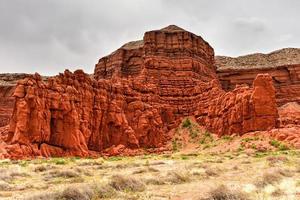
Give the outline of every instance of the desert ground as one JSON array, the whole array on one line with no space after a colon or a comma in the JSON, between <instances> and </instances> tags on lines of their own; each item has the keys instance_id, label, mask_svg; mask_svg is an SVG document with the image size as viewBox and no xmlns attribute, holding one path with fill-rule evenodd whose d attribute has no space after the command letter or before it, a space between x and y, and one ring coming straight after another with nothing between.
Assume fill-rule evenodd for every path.
<instances>
[{"instance_id":1,"label":"desert ground","mask_svg":"<svg viewBox=\"0 0 300 200\"><path fill-rule=\"evenodd\" d=\"M286 151L258 152L250 154L242 151L230 152L220 154L212 153L196 153L184 154L179 152L159 155L146 155L131 157L83 158L57 158L13 161L9 160L0 160L0 199L26 199L30 200L47 199L70 199L74 200L95 199L151 199L156 200L171 199L175 200L186 199L204 200L239 199L278 199L295 200L300 198L300 151L294 150L284 150Z\"/></svg>"}]
</instances>

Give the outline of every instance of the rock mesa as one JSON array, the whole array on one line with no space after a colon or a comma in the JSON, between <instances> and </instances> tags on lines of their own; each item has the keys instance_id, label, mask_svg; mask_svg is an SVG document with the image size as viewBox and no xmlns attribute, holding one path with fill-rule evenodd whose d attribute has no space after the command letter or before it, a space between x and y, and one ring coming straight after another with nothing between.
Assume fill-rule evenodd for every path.
<instances>
[{"instance_id":1,"label":"rock mesa","mask_svg":"<svg viewBox=\"0 0 300 200\"><path fill-rule=\"evenodd\" d=\"M67 70L59 75L43 81L40 75L36 74L19 81L13 94L15 101L14 108L5 140L6 146L3 151L4 157L19 158L26 156L86 156L96 153L107 152L113 154L134 152L139 149L153 149L163 150L167 142L171 140L170 130L178 126L183 118L189 116L194 116L200 125L204 126L210 131L219 135L240 135L253 131L267 131L280 126L277 104L287 100L283 99L277 100L278 88L273 86L274 79L269 75L261 72L255 76L249 85L239 85L234 88L229 84L224 73L217 70L213 48L205 41L201 37L173 25L162 29L146 32L142 40L128 43L108 56L101 58L96 65L93 76L86 74L80 69L73 73Z\"/></svg>"}]
</instances>

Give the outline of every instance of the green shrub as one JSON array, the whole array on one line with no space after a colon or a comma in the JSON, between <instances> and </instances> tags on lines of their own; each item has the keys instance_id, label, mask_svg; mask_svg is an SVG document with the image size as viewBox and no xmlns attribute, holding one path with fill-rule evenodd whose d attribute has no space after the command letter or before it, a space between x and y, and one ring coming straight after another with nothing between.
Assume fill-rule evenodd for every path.
<instances>
[{"instance_id":1,"label":"green shrub","mask_svg":"<svg viewBox=\"0 0 300 200\"><path fill-rule=\"evenodd\" d=\"M199 142L201 143L199 144L204 144L208 142L212 142L213 140L213 138L210 132L209 131L205 131Z\"/></svg>"},{"instance_id":2,"label":"green shrub","mask_svg":"<svg viewBox=\"0 0 300 200\"><path fill-rule=\"evenodd\" d=\"M222 137L223 140L232 141L233 139L234 138L228 135L226 135Z\"/></svg>"},{"instance_id":3,"label":"green shrub","mask_svg":"<svg viewBox=\"0 0 300 200\"><path fill-rule=\"evenodd\" d=\"M245 142L256 141L260 139L260 138L256 136L254 137L243 138L242 141Z\"/></svg>"},{"instance_id":4,"label":"green shrub","mask_svg":"<svg viewBox=\"0 0 300 200\"><path fill-rule=\"evenodd\" d=\"M189 159L188 156L182 155L181 158L183 160L188 160Z\"/></svg>"},{"instance_id":5,"label":"green shrub","mask_svg":"<svg viewBox=\"0 0 300 200\"><path fill-rule=\"evenodd\" d=\"M52 163L55 163L57 165L64 165L68 163L64 158L53 158L49 161Z\"/></svg>"},{"instance_id":6,"label":"green shrub","mask_svg":"<svg viewBox=\"0 0 300 200\"><path fill-rule=\"evenodd\" d=\"M110 161L118 161L122 160L122 157L118 156L112 156L107 159Z\"/></svg>"},{"instance_id":7,"label":"green shrub","mask_svg":"<svg viewBox=\"0 0 300 200\"><path fill-rule=\"evenodd\" d=\"M178 146L176 138L175 140L172 140L172 149L174 152L178 151Z\"/></svg>"},{"instance_id":8,"label":"green shrub","mask_svg":"<svg viewBox=\"0 0 300 200\"><path fill-rule=\"evenodd\" d=\"M202 148L205 149L210 148L212 146L208 144L207 144Z\"/></svg>"},{"instance_id":9,"label":"green shrub","mask_svg":"<svg viewBox=\"0 0 300 200\"><path fill-rule=\"evenodd\" d=\"M182 127L184 128L188 128L191 127L192 123L189 118L186 118L182 123Z\"/></svg>"},{"instance_id":10,"label":"green shrub","mask_svg":"<svg viewBox=\"0 0 300 200\"><path fill-rule=\"evenodd\" d=\"M269 144L277 148L281 151L289 150L289 147L288 146L284 144L279 141L275 140L272 140L268 143L271 143Z\"/></svg>"},{"instance_id":11,"label":"green shrub","mask_svg":"<svg viewBox=\"0 0 300 200\"><path fill-rule=\"evenodd\" d=\"M196 130L190 130L190 134L189 134L192 139L196 138L198 135L198 131Z\"/></svg>"},{"instance_id":12,"label":"green shrub","mask_svg":"<svg viewBox=\"0 0 300 200\"><path fill-rule=\"evenodd\" d=\"M271 143L269 144L277 148L280 146L280 142L276 140L272 140L268 143Z\"/></svg>"},{"instance_id":13,"label":"green shrub","mask_svg":"<svg viewBox=\"0 0 300 200\"><path fill-rule=\"evenodd\" d=\"M281 152L282 151L289 150L289 147L288 146L284 144L280 144L278 148Z\"/></svg>"},{"instance_id":14,"label":"green shrub","mask_svg":"<svg viewBox=\"0 0 300 200\"><path fill-rule=\"evenodd\" d=\"M244 147L242 145L236 150L239 151L244 151Z\"/></svg>"}]
</instances>

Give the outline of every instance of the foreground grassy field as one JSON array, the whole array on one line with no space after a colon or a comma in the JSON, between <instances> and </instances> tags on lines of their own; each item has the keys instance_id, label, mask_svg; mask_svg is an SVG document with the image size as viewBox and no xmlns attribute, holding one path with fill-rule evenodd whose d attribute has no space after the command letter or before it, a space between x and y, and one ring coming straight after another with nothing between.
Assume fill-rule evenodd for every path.
<instances>
[{"instance_id":1,"label":"foreground grassy field","mask_svg":"<svg viewBox=\"0 0 300 200\"><path fill-rule=\"evenodd\" d=\"M178 200L183 199L201 200L206 199L212 200L241 199L300 199L300 151L290 150L264 153L247 154L242 152L219 154L182 154L178 153L167 155L150 155L131 157L116 157L92 159L66 158L40 159L28 161L16 161L4 160L0 161L0 199L30 199L34 200L41 199L71 199L75 200L96 199L155 199L159 200L170 199Z\"/></svg>"}]
</instances>

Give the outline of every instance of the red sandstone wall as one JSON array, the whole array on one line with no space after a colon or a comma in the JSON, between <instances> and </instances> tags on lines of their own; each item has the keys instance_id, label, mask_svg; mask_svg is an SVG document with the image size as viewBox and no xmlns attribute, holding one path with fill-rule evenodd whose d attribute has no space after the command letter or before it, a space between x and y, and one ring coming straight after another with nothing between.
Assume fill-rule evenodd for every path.
<instances>
[{"instance_id":1,"label":"red sandstone wall","mask_svg":"<svg viewBox=\"0 0 300 200\"><path fill-rule=\"evenodd\" d=\"M16 86L11 86L7 85L9 86L0 86L0 127L5 126L8 124L12 113L15 99L12 95L14 91L15 87Z\"/></svg>"},{"instance_id":2,"label":"red sandstone wall","mask_svg":"<svg viewBox=\"0 0 300 200\"><path fill-rule=\"evenodd\" d=\"M234 58L221 56L216 56L217 73L222 86L226 91L233 90L237 84L246 84L250 86L253 82L258 73L267 73L271 75L273 80L274 85L276 89L276 101L279 106L283 105L289 102L296 102L300 103L300 49L292 48L287 48L272 52L268 54L253 54Z\"/></svg>"},{"instance_id":3,"label":"red sandstone wall","mask_svg":"<svg viewBox=\"0 0 300 200\"><path fill-rule=\"evenodd\" d=\"M177 27L172 26L161 30L146 32L143 41L127 44L112 54L99 60L95 70L94 79L79 70L72 73L68 71L56 77L51 78L45 83L38 74L19 82L14 93L16 100L7 141L7 154L11 157L35 156L39 155L48 156L76 155L85 157L94 151L101 152L109 148L122 145L126 148L157 148L164 147L165 143L170 140L169 130L177 126L183 117L190 116L195 116L199 123L219 135L230 134L242 134L249 131L269 129L276 126L277 110L275 102L275 94L271 79L268 75L259 75L252 88L239 88L231 92L226 93L222 88L218 80L214 65L214 51L202 38Z\"/></svg>"}]
</instances>

